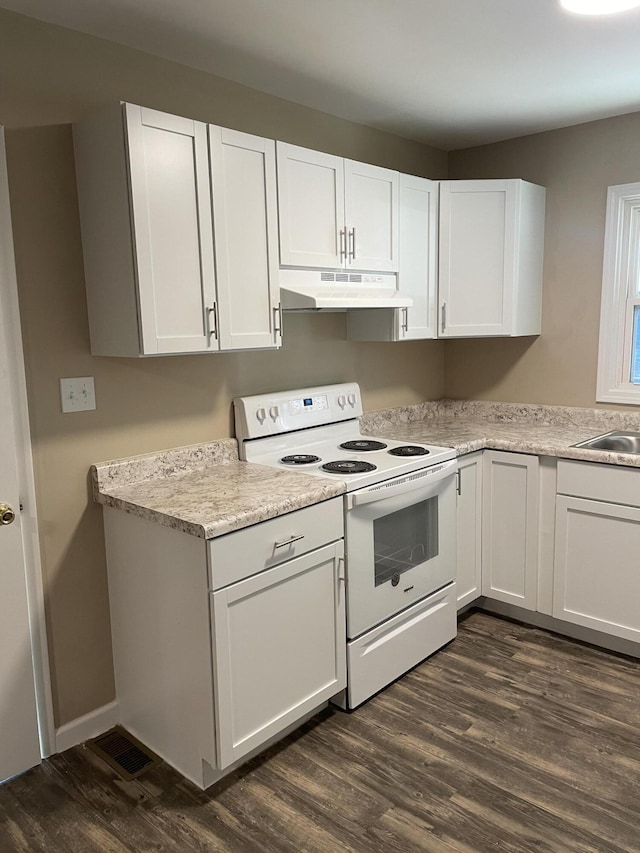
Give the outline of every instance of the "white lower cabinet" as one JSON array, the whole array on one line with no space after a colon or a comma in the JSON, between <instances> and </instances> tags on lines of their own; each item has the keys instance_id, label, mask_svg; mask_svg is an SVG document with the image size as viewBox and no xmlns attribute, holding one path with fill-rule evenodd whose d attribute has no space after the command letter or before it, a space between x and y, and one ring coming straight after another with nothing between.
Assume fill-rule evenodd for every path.
<instances>
[{"instance_id":1,"label":"white lower cabinet","mask_svg":"<svg viewBox=\"0 0 640 853\"><path fill-rule=\"evenodd\" d=\"M486 451L484 455L483 483L482 566L482 592L485 596L531 610L536 610L537 594L539 517L539 461L537 456L498 451Z\"/></svg>"},{"instance_id":2,"label":"white lower cabinet","mask_svg":"<svg viewBox=\"0 0 640 853\"><path fill-rule=\"evenodd\" d=\"M117 701L122 725L199 787L207 788L240 762L289 731L346 687L346 633L342 498L336 498L208 541L105 506L104 512Z\"/></svg>"},{"instance_id":3,"label":"white lower cabinet","mask_svg":"<svg viewBox=\"0 0 640 853\"><path fill-rule=\"evenodd\" d=\"M479 451L460 457L458 462L457 531L457 561L456 580L458 609L462 608L482 595L482 474L483 452Z\"/></svg>"},{"instance_id":4,"label":"white lower cabinet","mask_svg":"<svg viewBox=\"0 0 640 853\"><path fill-rule=\"evenodd\" d=\"M342 543L335 543L212 593L214 686L218 767L223 770L252 751L342 690L346 683L346 644L344 600L344 566Z\"/></svg>"},{"instance_id":5,"label":"white lower cabinet","mask_svg":"<svg viewBox=\"0 0 640 853\"><path fill-rule=\"evenodd\" d=\"M488 610L514 615L523 610L538 611L545 627L634 655L640 646L623 646L614 638L640 644L640 578L636 557L640 552L640 470L623 466L568 460L489 450L459 457L460 479L457 512L457 566L458 610L483 595ZM514 611L491 602L503 602L519 609ZM581 627L572 630L564 622Z\"/></svg>"},{"instance_id":6,"label":"white lower cabinet","mask_svg":"<svg viewBox=\"0 0 640 853\"><path fill-rule=\"evenodd\" d=\"M553 617L636 642L640 641L640 575L636 558L640 551L640 471L623 467L561 460L558 464L558 494L556 506L556 533L554 573Z\"/></svg>"}]
</instances>

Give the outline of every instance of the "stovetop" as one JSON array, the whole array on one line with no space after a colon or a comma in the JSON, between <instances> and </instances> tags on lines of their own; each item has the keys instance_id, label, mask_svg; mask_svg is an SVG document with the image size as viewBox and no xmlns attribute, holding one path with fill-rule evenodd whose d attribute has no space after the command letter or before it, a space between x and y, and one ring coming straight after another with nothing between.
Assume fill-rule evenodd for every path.
<instances>
[{"instance_id":1,"label":"stovetop","mask_svg":"<svg viewBox=\"0 0 640 853\"><path fill-rule=\"evenodd\" d=\"M271 467L344 481L348 491L370 485L454 458L456 453L453 449L430 445L409 443L399 440L360 435L356 420L339 424L306 430L242 443L240 451L242 459ZM339 446L349 441L362 442L375 442L376 449L355 451ZM394 455L403 447L412 448L409 456Z\"/></svg>"},{"instance_id":2,"label":"stovetop","mask_svg":"<svg viewBox=\"0 0 640 853\"><path fill-rule=\"evenodd\" d=\"M358 416L363 412L358 384L349 383L236 399L234 404L240 459L289 471L296 471L344 482L348 491L377 483L454 458L456 452L451 448L360 435Z\"/></svg>"}]
</instances>

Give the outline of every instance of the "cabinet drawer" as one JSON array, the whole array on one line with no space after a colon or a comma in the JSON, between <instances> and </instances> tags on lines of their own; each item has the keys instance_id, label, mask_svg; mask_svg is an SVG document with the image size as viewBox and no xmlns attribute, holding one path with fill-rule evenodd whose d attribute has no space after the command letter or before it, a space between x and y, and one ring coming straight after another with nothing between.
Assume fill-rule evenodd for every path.
<instances>
[{"instance_id":1,"label":"cabinet drawer","mask_svg":"<svg viewBox=\"0 0 640 853\"><path fill-rule=\"evenodd\" d=\"M211 589L216 590L339 539L343 538L343 505L341 496L333 499L283 515L212 540L208 543L209 563L209 578Z\"/></svg>"},{"instance_id":2,"label":"cabinet drawer","mask_svg":"<svg viewBox=\"0 0 640 853\"><path fill-rule=\"evenodd\" d=\"M640 507L640 469L597 463L559 460L557 471L557 493L594 499L602 501Z\"/></svg>"}]
</instances>

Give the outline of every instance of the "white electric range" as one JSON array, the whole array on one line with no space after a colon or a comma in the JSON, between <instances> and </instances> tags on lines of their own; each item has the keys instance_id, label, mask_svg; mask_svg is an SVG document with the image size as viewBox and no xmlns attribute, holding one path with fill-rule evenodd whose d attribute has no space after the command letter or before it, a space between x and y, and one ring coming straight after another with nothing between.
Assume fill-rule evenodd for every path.
<instances>
[{"instance_id":1,"label":"white electric range","mask_svg":"<svg viewBox=\"0 0 640 853\"><path fill-rule=\"evenodd\" d=\"M454 449L361 435L358 418L362 413L360 390L356 382L238 398L234 402L236 433L242 460L344 482L346 578L347 584L348 689L341 705L353 708L453 638L456 632L455 567L456 537L456 462Z\"/></svg>"}]
</instances>

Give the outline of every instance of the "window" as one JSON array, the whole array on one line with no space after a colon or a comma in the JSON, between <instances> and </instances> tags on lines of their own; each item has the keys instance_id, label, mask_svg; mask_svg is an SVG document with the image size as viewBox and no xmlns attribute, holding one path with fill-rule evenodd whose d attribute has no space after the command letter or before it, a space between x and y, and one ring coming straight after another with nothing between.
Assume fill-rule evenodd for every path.
<instances>
[{"instance_id":1,"label":"window","mask_svg":"<svg viewBox=\"0 0 640 853\"><path fill-rule=\"evenodd\" d=\"M632 361L631 374L631 381L633 384L640 385L640 307L636 305L634 307L633 334L633 342L631 356Z\"/></svg>"},{"instance_id":2,"label":"window","mask_svg":"<svg viewBox=\"0 0 640 853\"><path fill-rule=\"evenodd\" d=\"M597 401L640 405L640 182L610 187L608 191L602 293L597 390Z\"/></svg>"}]
</instances>

